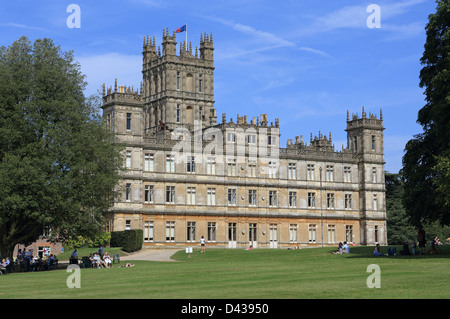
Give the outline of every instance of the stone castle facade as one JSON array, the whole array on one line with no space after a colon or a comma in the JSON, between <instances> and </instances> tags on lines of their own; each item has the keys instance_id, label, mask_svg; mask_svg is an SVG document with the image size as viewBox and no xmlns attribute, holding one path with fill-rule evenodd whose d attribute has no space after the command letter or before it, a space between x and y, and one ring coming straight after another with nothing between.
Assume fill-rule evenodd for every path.
<instances>
[{"instance_id":1,"label":"stone castle facade","mask_svg":"<svg viewBox=\"0 0 450 319\"><path fill-rule=\"evenodd\" d=\"M219 123L214 105L214 51L212 34L201 34L199 50L184 42L180 44L178 54L175 31L172 36L164 29L162 47L156 47L155 39L144 38L143 53L143 80L139 91L129 87L116 85L103 89L103 115L106 123L114 132L118 142L125 144L124 165L126 169L120 188L122 196L111 207L108 217L108 228L112 231L139 228L144 230L144 247L180 247L197 245L203 235L209 247L244 248L250 246L262 248L288 248L323 245L334 246L343 241L364 245L387 244L384 174L383 117L365 113L363 108L361 116L347 114L347 127L348 145L339 152L334 149L331 135L310 136L309 146L300 136L288 140L286 147L280 147L279 120L269 123L266 113L249 121L245 115L229 120L224 112Z\"/></svg>"}]
</instances>

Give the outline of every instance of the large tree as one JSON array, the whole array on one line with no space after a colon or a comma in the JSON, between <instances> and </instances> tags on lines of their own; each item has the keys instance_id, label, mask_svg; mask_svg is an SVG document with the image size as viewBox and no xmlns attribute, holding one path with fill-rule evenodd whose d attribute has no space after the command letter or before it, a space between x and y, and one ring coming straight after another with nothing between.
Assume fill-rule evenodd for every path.
<instances>
[{"instance_id":1,"label":"large tree","mask_svg":"<svg viewBox=\"0 0 450 319\"><path fill-rule=\"evenodd\" d=\"M31 43L25 36L8 47L0 47L0 256L11 256L16 243L27 244L34 241L46 231L51 230L52 237L62 239L75 235L91 236L98 232L104 223L104 216L114 195L114 188L119 179L119 169L121 165L120 147L113 143L112 133L102 124L97 97L86 98L83 93L86 85L78 63L74 61L73 52L64 52L49 39L39 39Z\"/></svg>"},{"instance_id":2,"label":"large tree","mask_svg":"<svg viewBox=\"0 0 450 319\"><path fill-rule=\"evenodd\" d=\"M417 122L423 127L423 132L417 135L407 143L403 160L403 167L401 173L404 180L404 202L406 210L414 224L419 226L425 222L438 221L442 224L449 225L450 219L450 86L450 0L438 0L436 13L429 15L429 21L426 27L426 41L421 62L423 67L420 73L420 87L425 89L424 93L426 104L419 110Z\"/></svg>"}]
</instances>

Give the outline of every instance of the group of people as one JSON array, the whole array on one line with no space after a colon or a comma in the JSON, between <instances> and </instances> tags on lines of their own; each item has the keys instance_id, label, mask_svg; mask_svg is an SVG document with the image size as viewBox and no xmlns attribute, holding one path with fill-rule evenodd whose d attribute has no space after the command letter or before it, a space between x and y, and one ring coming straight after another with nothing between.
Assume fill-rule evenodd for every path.
<instances>
[{"instance_id":1,"label":"group of people","mask_svg":"<svg viewBox=\"0 0 450 319\"><path fill-rule=\"evenodd\" d=\"M7 271L7 267L9 266L10 262L9 258L7 256L4 260L3 258L2 261L0 265L0 275L3 274L5 274Z\"/></svg>"},{"instance_id":2,"label":"group of people","mask_svg":"<svg viewBox=\"0 0 450 319\"><path fill-rule=\"evenodd\" d=\"M51 270L57 265L58 261L56 255L50 254L46 250L42 255L42 257L38 255L34 255L32 249L27 250L23 249L24 250L19 249L17 255L16 262L19 266L21 268L25 271L33 271L31 272L42 270Z\"/></svg>"},{"instance_id":3,"label":"group of people","mask_svg":"<svg viewBox=\"0 0 450 319\"><path fill-rule=\"evenodd\" d=\"M346 241L342 242L344 243L340 242L339 241L338 247L336 251L332 252L334 254L346 254L350 253L350 248Z\"/></svg>"},{"instance_id":4,"label":"group of people","mask_svg":"<svg viewBox=\"0 0 450 319\"><path fill-rule=\"evenodd\" d=\"M103 255L103 247L100 247L97 253L90 253L89 260L91 264L91 266L99 269L102 268L111 268L112 266L112 261L110 255L106 251ZM70 259L72 260L76 260L78 261L77 249L75 249L72 253Z\"/></svg>"}]
</instances>

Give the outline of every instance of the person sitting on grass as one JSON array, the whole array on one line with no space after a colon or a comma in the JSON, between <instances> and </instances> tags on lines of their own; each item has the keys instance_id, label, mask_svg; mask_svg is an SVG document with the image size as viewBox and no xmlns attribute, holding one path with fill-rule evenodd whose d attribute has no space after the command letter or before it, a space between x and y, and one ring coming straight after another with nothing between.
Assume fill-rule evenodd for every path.
<instances>
[{"instance_id":1,"label":"person sitting on grass","mask_svg":"<svg viewBox=\"0 0 450 319\"><path fill-rule=\"evenodd\" d=\"M95 253L93 258L95 265L96 263L97 269L104 268L104 263L101 259L97 253Z\"/></svg>"},{"instance_id":2,"label":"person sitting on grass","mask_svg":"<svg viewBox=\"0 0 450 319\"><path fill-rule=\"evenodd\" d=\"M111 268L112 264L111 259L108 253L109 252L105 252L104 256L103 257L104 264L106 268Z\"/></svg>"},{"instance_id":3,"label":"person sitting on grass","mask_svg":"<svg viewBox=\"0 0 450 319\"><path fill-rule=\"evenodd\" d=\"M350 249L346 241L344 241L343 249L343 253L350 253Z\"/></svg>"},{"instance_id":4,"label":"person sitting on grass","mask_svg":"<svg viewBox=\"0 0 450 319\"><path fill-rule=\"evenodd\" d=\"M380 252L380 247L378 243L377 243L373 253L375 257L376 256L383 256L385 255Z\"/></svg>"}]
</instances>

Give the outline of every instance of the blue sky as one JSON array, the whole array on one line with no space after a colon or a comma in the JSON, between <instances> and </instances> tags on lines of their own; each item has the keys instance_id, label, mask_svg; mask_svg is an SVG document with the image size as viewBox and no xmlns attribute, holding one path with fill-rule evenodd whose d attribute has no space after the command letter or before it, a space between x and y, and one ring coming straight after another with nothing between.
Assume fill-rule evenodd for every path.
<instances>
[{"instance_id":1,"label":"blue sky","mask_svg":"<svg viewBox=\"0 0 450 319\"><path fill-rule=\"evenodd\" d=\"M64 51L73 50L89 83L85 94L95 93L103 83L110 85L118 78L118 84L139 87L141 78L143 36L155 36L157 43L161 43L163 29L168 28L170 33L187 23L187 36L193 47L199 46L201 32L213 33L215 64L215 104L219 120L223 112L228 118L246 114L250 119L266 112L270 122L279 117L282 145L301 134L309 144L309 136L331 132L336 150L341 150L346 143L346 112L361 114L362 105L369 112L377 114L383 108L386 171L397 172L401 169L401 161L405 144L413 135L421 132L421 127L416 124L417 112L424 104L423 90L419 86L420 59L426 38L424 28L431 13L435 12L436 3L431 0L378 1L330 0L319 1L307 0L258 1L254 0L208 1L123 0L101 1L26 0L3 2L0 11L0 45L7 46L24 34L31 40L46 37L53 39ZM71 13L66 10L71 3L80 6L81 28L69 28L66 22ZM372 12L366 9L371 3L380 7L380 28L368 28L367 21ZM179 33L176 40L184 41L186 33Z\"/></svg>"}]
</instances>

